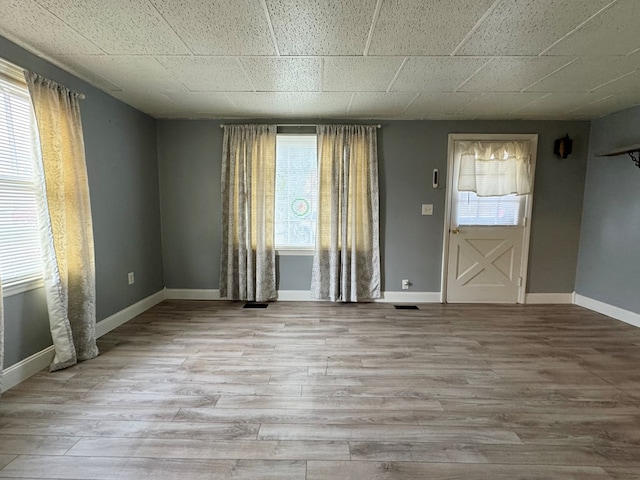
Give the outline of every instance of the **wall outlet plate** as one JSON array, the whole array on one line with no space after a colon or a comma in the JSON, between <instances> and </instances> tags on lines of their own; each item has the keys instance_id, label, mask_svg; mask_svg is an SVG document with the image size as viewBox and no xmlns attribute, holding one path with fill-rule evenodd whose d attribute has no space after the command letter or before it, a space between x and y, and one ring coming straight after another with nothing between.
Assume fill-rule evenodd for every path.
<instances>
[{"instance_id":1,"label":"wall outlet plate","mask_svg":"<svg viewBox=\"0 0 640 480\"><path fill-rule=\"evenodd\" d=\"M422 204L422 209L421 211L422 215L433 215L433 204Z\"/></svg>"},{"instance_id":2,"label":"wall outlet plate","mask_svg":"<svg viewBox=\"0 0 640 480\"><path fill-rule=\"evenodd\" d=\"M130 285L134 284L135 280L134 276L134 272L129 272L128 275L128 284Z\"/></svg>"}]
</instances>

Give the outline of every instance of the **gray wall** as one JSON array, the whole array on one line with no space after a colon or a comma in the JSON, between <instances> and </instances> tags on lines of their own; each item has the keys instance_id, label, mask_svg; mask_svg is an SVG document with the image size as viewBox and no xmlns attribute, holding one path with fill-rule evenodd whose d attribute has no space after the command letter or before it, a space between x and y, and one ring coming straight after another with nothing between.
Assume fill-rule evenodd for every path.
<instances>
[{"instance_id":1,"label":"gray wall","mask_svg":"<svg viewBox=\"0 0 640 480\"><path fill-rule=\"evenodd\" d=\"M626 154L614 157L597 157L597 155L617 148L640 143L640 106L592 121L588 165L586 181L579 258L576 283L576 292L587 297L640 314L640 297L638 293L638 273L640 269L640 255L637 250L640 239L640 171Z\"/></svg>"},{"instance_id":2,"label":"gray wall","mask_svg":"<svg viewBox=\"0 0 640 480\"><path fill-rule=\"evenodd\" d=\"M528 291L542 293L568 293L574 290L589 129L589 122L383 121L379 136L380 183L381 193L381 246L383 254L383 290L401 291L401 279L411 279L413 291L440 292L446 178L442 178L441 187L435 191L431 185L431 175L434 167L446 172L448 133L539 133L539 140L532 227ZM158 135L165 275L166 288L218 289L220 238L220 173L222 142L221 120L158 120ZM284 290L308 290L310 283L311 257L280 257L278 267L278 288ZM560 160L552 154L553 141L567 133L574 139L574 153L567 160ZM420 216L421 203L434 203L434 216Z\"/></svg>"},{"instance_id":3,"label":"gray wall","mask_svg":"<svg viewBox=\"0 0 640 480\"><path fill-rule=\"evenodd\" d=\"M96 89L86 83L0 37L0 56L22 67L35 71L88 96L81 104L81 108L94 228L96 260L97 316L100 320L164 288L163 278L155 120ZM51 345L44 295L41 289L5 298L5 368ZM135 285L128 286L127 274L130 270L135 272Z\"/></svg>"}]
</instances>

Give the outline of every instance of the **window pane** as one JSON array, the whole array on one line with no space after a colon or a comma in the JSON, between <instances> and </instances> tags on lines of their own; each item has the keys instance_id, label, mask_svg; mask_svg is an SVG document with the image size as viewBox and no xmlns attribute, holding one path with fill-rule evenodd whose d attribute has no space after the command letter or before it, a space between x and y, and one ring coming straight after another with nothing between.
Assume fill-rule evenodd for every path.
<instances>
[{"instance_id":1,"label":"window pane","mask_svg":"<svg viewBox=\"0 0 640 480\"><path fill-rule=\"evenodd\" d=\"M277 161L276 167L275 232L276 248L313 248L315 244L315 238L317 203L317 170L316 135L278 134L277 139L276 155Z\"/></svg>"},{"instance_id":2,"label":"window pane","mask_svg":"<svg viewBox=\"0 0 640 480\"><path fill-rule=\"evenodd\" d=\"M33 162L32 158L33 150L31 131L32 112L30 100L26 85L15 80L21 76L3 69L10 68L0 61L0 276L4 286L42 278L42 264L38 229Z\"/></svg>"},{"instance_id":3,"label":"window pane","mask_svg":"<svg viewBox=\"0 0 640 480\"><path fill-rule=\"evenodd\" d=\"M520 215L521 203L525 197L524 196L512 195L485 197L479 197L473 192L458 192L457 213L457 225L475 225L518 226L520 219Z\"/></svg>"}]
</instances>

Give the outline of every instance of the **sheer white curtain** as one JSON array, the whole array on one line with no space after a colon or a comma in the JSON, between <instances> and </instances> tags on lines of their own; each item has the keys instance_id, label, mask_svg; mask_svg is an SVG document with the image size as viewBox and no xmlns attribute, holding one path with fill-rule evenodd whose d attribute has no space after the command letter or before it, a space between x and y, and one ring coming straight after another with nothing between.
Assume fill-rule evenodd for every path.
<instances>
[{"instance_id":1,"label":"sheer white curtain","mask_svg":"<svg viewBox=\"0 0 640 480\"><path fill-rule=\"evenodd\" d=\"M34 109L37 126L35 137L36 152L35 159L38 182L42 187L38 192L38 211L44 268L44 280L51 330L55 353L50 369L57 370L73 365L79 361L93 358L98 355L95 332L96 320L95 269L93 231L79 101L77 95L60 85L31 72L24 72Z\"/></svg>"},{"instance_id":2,"label":"sheer white curtain","mask_svg":"<svg viewBox=\"0 0 640 480\"><path fill-rule=\"evenodd\" d=\"M380 298L379 206L377 142L377 126L339 125L318 125L318 181L319 195L316 248L313 263L311 292L313 297L335 301L353 302Z\"/></svg>"},{"instance_id":3,"label":"sheer white curtain","mask_svg":"<svg viewBox=\"0 0 640 480\"><path fill-rule=\"evenodd\" d=\"M222 237L220 287L221 296L234 300L265 301L276 298L275 249L274 231L275 199L276 137L277 129L276 125L226 125L224 129L222 166Z\"/></svg>"},{"instance_id":4,"label":"sheer white curtain","mask_svg":"<svg viewBox=\"0 0 640 480\"><path fill-rule=\"evenodd\" d=\"M0 393L2 392L3 384L3 376L4 354L4 317L3 294L2 288L1 271L0 273Z\"/></svg>"},{"instance_id":5,"label":"sheer white curtain","mask_svg":"<svg viewBox=\"0 0 640 480\"><path fill-rule=\"evenodd\" d=\"M458 191L467 191L474 192L479 196L499 196L513 194L523 195L531 192L530 165L530 141L471 141L469 142L460 142L459 146L461 154L460 171L458 181Z\"/></svg>"}]
</instances>

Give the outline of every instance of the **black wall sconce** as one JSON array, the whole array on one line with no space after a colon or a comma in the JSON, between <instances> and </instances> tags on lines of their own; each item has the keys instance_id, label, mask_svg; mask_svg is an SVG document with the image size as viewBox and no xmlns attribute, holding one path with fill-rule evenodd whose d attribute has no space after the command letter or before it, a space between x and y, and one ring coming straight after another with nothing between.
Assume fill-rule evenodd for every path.
<instances>
[{"instance_id":1,"label":"black wall sconce","mask_svg":"<svg viewBox=\"0 0 640 480\"><path fill-rule=\"evenodd\" d=\"M572 148L573 140L567 135L554 141L554 154L558 155L560 158L565 159L572 153Z\"/></svg>"}]
</instances>

